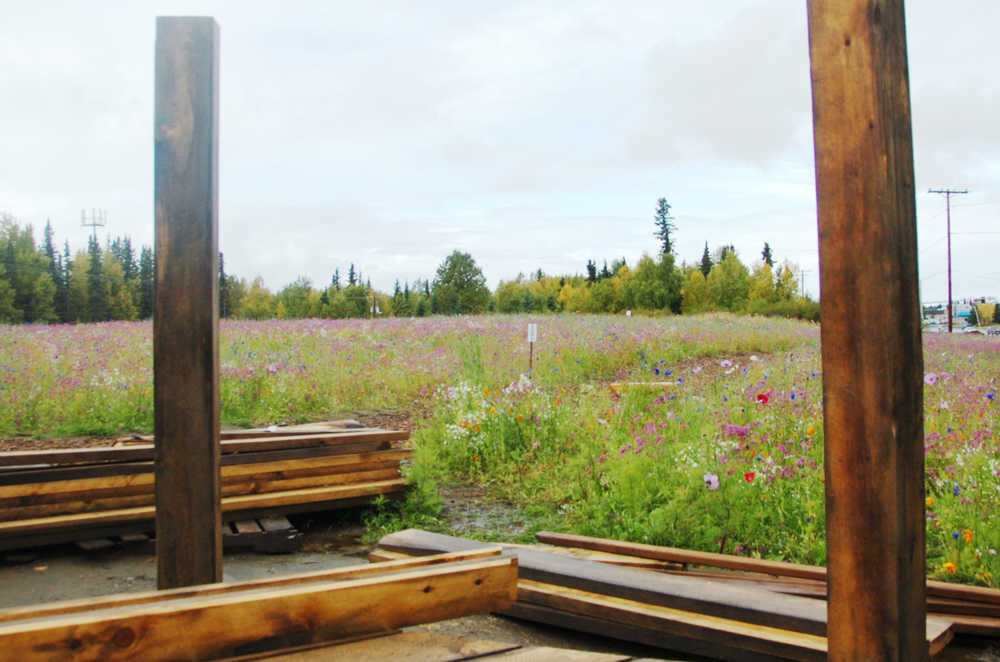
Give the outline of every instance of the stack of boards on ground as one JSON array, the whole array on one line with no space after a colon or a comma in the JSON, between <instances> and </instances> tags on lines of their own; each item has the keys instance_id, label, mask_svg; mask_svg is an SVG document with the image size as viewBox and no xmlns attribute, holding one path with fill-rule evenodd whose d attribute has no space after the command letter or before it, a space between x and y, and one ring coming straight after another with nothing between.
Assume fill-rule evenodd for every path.
<instances>
[{"instance_id":1,"label":"stack of boards on ground","mask_svg":"<svg viewBox=\"0 0 1000 662\"><path fill-rule=\"evenodd\" d=\"M589 538L542 533L539 540L575 548L503 545L504 550L519 555L519 599L502 614L518 618L698 655L727 660L825 660L827 656L825 580L793 573L811 567ZM938 582L928 582L927 648L931 657L945 648L956 632L1000 636L1000 591ZM434 553L476 550L485 543L409 529L383 537L370 560L381 561ZM692 563L735 571L694 569Z\"/></svg>"},{"instance_id":2,"label":"stack of boards on ground","mask_svg":"<svg viewBox=\"0 0 1000 662\"><path fill-rule=\"evenodd\" d=\"M148 662L173 660L266 659L385 659L386 644L370 656L361 644L348 648L350 657L326 656L311 657L322 646L393 632L400 628L508 608L517 595L517 558L493 547L466 553L436 555L381 564L367 564L296 575L232 583L220 583L141 593L123 594L0 611L0 647L6 660L141 660ZM425 660L466 659L470 657L444 656L416 658ZM533 657L537 660L575 658Z\"/></svg>"},{"instance_id":3,"label":"stack of boards on ground","mask_svg":"<svg viewBox=\"0 0 1000 662\"><path fill-rule=\"evenodd\" d=\"M266 518L300 512L336 509L369 503L380 496L397 497L406 489L400 474L400 463L412 454L405 444L408 432L364 427L351 421L282 428L223 431L221 438L221 486L224 521L247 525L254 520L262 532ZM128 440L113 447L27 450L0 453L0 550L93 539L151 530L155 517L154 472L154 441L148 437ZM235 524L227 527L233 539L240 533Z\"/></svg>"}]
</instances>

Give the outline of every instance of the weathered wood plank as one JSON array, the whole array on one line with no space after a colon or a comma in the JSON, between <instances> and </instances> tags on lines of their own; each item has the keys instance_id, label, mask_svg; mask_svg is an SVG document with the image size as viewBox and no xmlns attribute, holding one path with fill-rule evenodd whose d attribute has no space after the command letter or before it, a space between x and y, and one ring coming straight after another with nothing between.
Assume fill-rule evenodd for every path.
<instances>
[{"instance_id":1,"label":"weathered wood plank","mask_svg":"<svg viewBox=\"0 0 1000 662\"><path fill-rule=\"evenodd\" d=\"M786 577L810 579L826 583L826 568L822 567L690 550L569 534L548 532L537 533L538 540L555 545L566 545L578 548L632 555L642 558L679 562ZM1000 605L1000 590L983 587L952 583L935 580L927 580L927 596Z\"/></svg>"},{"instance_id":2,"label":"weathered wood plank","mask_svg":"<svg viewBox=\"0 0 1000 662\"><path fill-rule=\"evenodd\" d=\"M713 642L724 646L788 659L805 660L825 660L826 640L823 636L803 633L657 605L522 579L519 583L518 601L591 617L668 633L690 639Z\"/></svg>"},{"instance_id":3,"label":"weathered wood plank","mask_svg":"<svg viewBox=\"0 0 1000 662\"><path fill-rule=\"evenodd\" d=\"M322 502L396 492L406 489L406 482L400 479L329 487L309 488L267 494L235 496L222 499L221 508L223 512L239 512L257 509L273 508L312 502ZM0 539L63 528L73 529L124 523L145 522L153 519L155 515L155 506L102 511L75 515L64 515L0 522Z\"/></svg>"},{"instance_id":4,"label":"weathered wood plank","mask_svg":"<svg viewBox=\"0 0 1000 662\"><path fill-rule=\"evenodd\" d=\"M830 660L919 660L925 658L925 548L922 356L913 161L903 1L899 0L811 0L808 4L820 259L823 385L830 638Z\"/></svg>"},{"instance_id":5,"label":"weathered wood plank","mask_svg":"<svg viewBox=\"0 0 1000 662\"><path fill-rule=\"evenodd\" d=\"M437 565L384 575L329 582L315 581L293 585L160 601L152 603L10 621L0 624L0 647L11 659L54 660L141 660L212 659L224 656L340 638L506 608L516 597L517 558L504 557Z\"/></svg>"},{"instance_id":6,"label":"weathered wood plank","mask_svg":"<svg viewBox=\"0 0 1000 662\"><path fill-rule=\"evenodd\" d=\"M826 634L826 607L822 602L804 597L778 594L767 590L739 587L682 576L648 572L632 568L611 566L595 562L526 549L517 549L521 578L562 586L673 608L822 636ZM379 546L392 551L421 554L474 549L482 543L412 529L387 535L379 541Z\"/></svg>"},{"instance_id":7,"label":"weathered wood plank","mask_svg":"<svg viewBox=\"0 0 1000 662\"><path fill-rule=\"evenodd\" d=\"M117 608L127 606L135 606L182 598L206 597L243 591L279 587L287 587L310 582L332 582L371 576L386 576L391 573L442 564L499 557L503 552L499 546L489 545L473 551L414 557L378 564L362 564L275 577L268 577L237 582L220 583L172 589L108 595L0 610L0 623Z\"/></svg>"},{"instance_id":8,"label":"weathered wood plank","mask_svg":"<svg viewBox=\"0 0 1000 662\"><path fill-rule=\"evenodd\" d=\"M218 366L218 156L219 29L213 18L157 17L155 68L154 175L156 279L153 350L154 380L155 473L158 586L162 588L220 581L222 576Z\"/></svg>"},{"instance_id":9,"label":"weathered wood plank","mask_svg":"<svg viewBox=\"0 0 1000 662\"><path fill-rule=\"evenodd\" d=\"M253 658L270 662L328 662L332 660L372 661L379 660L397 660L401 662L457 662L470 659L492 660L494 655L521 648L518 644L514 644L419 632L406 632L375 637L349 643L329 645L321 648L260 656ZM238 660L227 660L219 662L251 662L245 658Z\"/></svg>"},{"instance_id":10,"label":"weathered wood plank","mask_svg":"<svg viewBox=\"0 0 1000 662\"><path fill-rule=\"evenodd\" d=\"M224 440L220 442L222 454L253 453L266 451L295 450L328 446L335 448L347 448L356 443L359 450L347 452L364 452L365 447L373 451L388 448L388 443L408 440L409 432L374 429L370 430L347 430L340 432L329 432L261 438L257 437L242 439ZM98 448L55 449L0 452L0 466L6 469L0 473L0 481L6 478L10 467L33 467L37 465L55 466L114 462L130 462L153 461L155 453L155 444L139 444L131 446Z\"/></svg>"},{"instance_id":11,"label":"weathered wood plank","mask_svg":"<svg viewBox=\"0 0 1000 662\"><path fill-rule=\"evenodd\" d=\"M622 640L700 656L710 659L737 662L774 662L777 658L773 655L766 655L728 646L719 641L706 641L614 621L603 618L592 617L519 601L512 604L503 614L513 618Z\"/></svg>"}]
</instances>

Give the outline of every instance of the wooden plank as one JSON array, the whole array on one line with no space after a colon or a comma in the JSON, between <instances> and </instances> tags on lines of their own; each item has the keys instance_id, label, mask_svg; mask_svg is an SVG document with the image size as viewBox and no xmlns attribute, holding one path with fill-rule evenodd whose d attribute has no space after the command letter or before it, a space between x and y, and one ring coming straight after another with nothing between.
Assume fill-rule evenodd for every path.
<instances>
[{"instance_id":1,"label":"wooden plank","mask_svg":"<svg viewBox=\"0 0 1000 662\"><path fill-rule=\"evenodd\" d=\"M566 545L581 549L594 550L666 561L672 561L787 577L810 579L825 583L827 575L824 567L705 552L569 534L543 531L535 536L541 541L555 545ZM1000 590L982 587L932 580L927 580L928 596L1000 605Z\"/></svg>"},{"instance_id":2,"label":"wooden plank","mask_svg":"<svg viewBox=\"0 0 1000 662\"><path fill-rule=\"evenodd\" d=\"M206 659L340 638L506 608L516 597L517 561L512 556L423 567L383 576L365 577L333 582L309 582L298 585L168 600L138 605L10 621L0 624L0 647L11 659L53 660L72 659L128 660L139 659L149 662L183 659Z\"/></svg>"},{"instance_id":3,"label":"wooden plank","mask_svg":"<svg viewBox=\"0 0 1000 662\"><path fill-rule=\"evenodd\" d=\"M919 660L925 658L925 552L922 357L913 162L903 1L810 0L808 6L820 255L822 365L825 445L830 660Z\"/></svg>"},{"instance_id":4,"label":"wooden plank","mask_svg":"<svg viewBox=\"0 0 1000 662\"><path fill-rule=\"evenodd\" d=\"M597 618L550 608L539 605L521 602L516 602L502 613L507 616L517 619L621 640L700 656L708 659L738 662L772 662L777 659L774 655L759 654L740 648L730 647L718 641L705 641L609 620L604 618Z\"/></svg>"},{"instance_id":5,"label":"wooden plank","mask_svg":"<svg viewBox=\"0 0 1000 662\"><path fill-rule=\"evenodd\" d=\"M542 606L655 631L660 631L677 636L719 644L728 648L747 650L755 653L799 660L821 660L826 658L826 639L822 636L792 631L661 606L574 589L526 580L520 580L517 601Z\"/></svg>"},{"instance_id":6,"label":"wooden plank","mask_svg":"<svg viewBox=\"0 0 1000 662\"><path fill-rule=\"evenodd\" d=\"M252 658L277 662L328 662L332 660L393 660L399 662L443 662L476 659L492 660L494 655L520 648L521 645L421 632L405 632L391 635L368 638L361 641L325 646L308 650L263 655ZM229 660L219 662L251 662L245 659Z\"/></svg>"},{"instance_id":7,"label":"wooden plank","mask_svg":"<svg viewBox=\"0 0 1000 662\"><path fill-rule=\"evenodd\" d=\"M222 573L220 486L218 331L218 131L219 29L213 18L157 17L154 174L156 281L153 334L156 522L157 584L162 588L221 581Z\"/></svg>"},{"instance_id":8,"label":"wooden plank","mask_svg":"<svg viewBox=\"0 0 1000 662\"><path fill-rule=\"evenodd\" d=\"M386 576L390 573L431 566L465 561L487 559L501 556L502 552L500 546L490 545L472 551L407 558L382 564L362 564L281 576L162 590L108 595L0 610L0 623L124 607L144 605L170 599L205 597L276 587L287 587L312 582L333 582L372 576Z\"/></svg>"},{"instance_id":9,"label":"wooden plank","mask_svg":"<svg viewBox=\"0 0 1000 662\"><path fill-rule=\"evenodd\" d=\"M649 628L657 629L656 619L661 618L667 620L659 626L688 638L701 639L746 650L793 659L815 659L815 654L828 647L826 638L693 613L653 606L638 602L589 593L585 591L523 580L519 584L518 601ZM933 656L942 650L953 637L950 619L927 618L925 652ZM676 629L679 624L685 629Z\"/></svg>"},{"instance_id":10,"label":"wooden plank","mask_svg":"<svg viewBox=\"0 0 1000 662\"><path fill-rule=\"evenodd\" d=\"M797 596L783 595L764 590L739 587L682 576L646 572L632 568L613 566L534 550L518 549L521 578L562 586L673 608L822 636L826 634L826 607L822 602ZM473 549L482 543L411 529L384 536L378 545L391 551L420 554Z\"/></svg>"},{"instance_id":11,"label":"wooden plank","mask_svg":"<svg viewBox=\"0 0 1000 662\"><path fill-rule=\"evenodd\" d=\"M505 543L505 547L513 551L523 548L528 549L534 549L560 555L564 555L614 565L638 568L654 571L664 571L683 572L674 564L666 563L626 556L551 546L523 545L519 544ZM377 548L368 553L368 557L371 562L377 562L406 557L406 554Z\"/></svg>"},{"instance_id":12,"label":"wooden plank","mask_svg":"<svg viewBox=\"0 0 1000 662\"><path fill-rule=\"evenodd\" d=\"M406 483L401 479L330 487L310 488L267 494L228 497L222 500L222 512L239 512L254 509L272 508L311 502L327 502L332 500L389 493L405 489ZM71 528L146 521L153 519L155 514L155 506L140 507L81 514L44 517L25 520L0 522L0 538L29 534L55 528Z\"/></svg>"},{"instance_id":13,"label":"wooden plank","mask_svg":"<svg viewBox=\"0 0 1000 662\"><path fill-rule=\"evenodd\" d=\"M225 455L229 454L323 447L344 447L354 443L376 450L389 447L390 442L409 440L409 432L371 429L367 430L351 430L260 438L225 440L221 442L221 452ZM155 444L143 444L125 447L113 447L8 451L0 453L0 467L32 467L36 465L54 466L114 462L153 461L155 452ZM360 442L368 442L367 447ZM5 471L0 476L7 476Z\"/></svg>"}]
</instances>

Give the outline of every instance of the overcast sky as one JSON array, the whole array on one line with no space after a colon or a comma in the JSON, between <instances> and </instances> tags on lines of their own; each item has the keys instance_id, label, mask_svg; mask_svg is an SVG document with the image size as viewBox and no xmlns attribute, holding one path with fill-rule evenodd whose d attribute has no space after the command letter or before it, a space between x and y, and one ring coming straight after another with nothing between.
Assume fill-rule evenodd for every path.
<instances>
[{"instance_id":1,"label":"overcast sky","mask_svg":"<svg viewBox=\"0 0 1000 662\"><path fill-rule=\"evenodd\" d=\"M764 242L805 271L805 288L817 297L818 277L810 87L805 2L784 0L699 3L679 0L361 2L6 2L0 27L0 209L33 226L39 243L46 218L74 251L87 246L80 209L106 208L109 223L100 236L129 235L135 244L153 245L153 124L155 16L211 15L221 31L220 242L229 272L250 279L260 274L274 291L302 275L321 285L352 262L378 289L391 290L394 279L428 278L454 248L472 253L493 286L522 272L583 273L586 260L636 259L657 249L652 218L660 196L673 205L678 260L697 261L704 247L733 243L746 264L758 259ZM969 194L952 199L954 296L1000 295L1000 39L1000 2L911 0L907 7L922 299L946 299L945 201L927 188L968 187Z\"/></svg>"}]
</instances>

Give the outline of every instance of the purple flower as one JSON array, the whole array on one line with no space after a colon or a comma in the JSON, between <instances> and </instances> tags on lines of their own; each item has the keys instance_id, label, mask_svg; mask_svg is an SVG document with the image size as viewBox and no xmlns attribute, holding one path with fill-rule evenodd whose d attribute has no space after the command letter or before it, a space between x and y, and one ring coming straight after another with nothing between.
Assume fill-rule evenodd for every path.
<instances>
[{"instance_id":1,"label":"purple flower","mask_svg":"<svg viewBox=\"0 0 1000 662\"><path fill-rule=\"evenodd\" d=\"M938 381L938 375L935 373L926 373L924 377L924 384L932 386Z\"/></svg>"},{"instance_id":2,"label":"purple flower","mask_svg":"<svg viewBox=\"0 0 1000 662\"><path fill-rule=\"evenodd\" d=\"M735 436L744 439L748 436L750 430L750 426L742 426L731 424L726 424L725 431L727 436Z\"/></svg>"},{"instance_id":3,"label":"purple flower","mask_svg":"<svg viewBox=\"0 0 1000 662\"><path fill-rule=\"evenodd\" d=\"M986 398L989 400L993 400L995 397L995 392L991 391L986 394Z\"/></svg>"},{"instance_id":4,"label":"purple flower","mask_svg":"<svg viewBox=\"0 0 1000 662\"><path fill-rule=\"evenodd\" d=\"M717 475L713 473L709 472L704 474L703 478L706 485L709 490L717 490L719 486L719 479Z\"/></svg>"}]
</instances>

